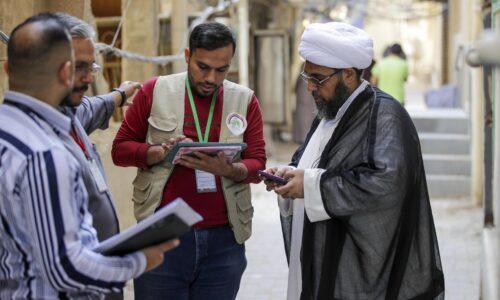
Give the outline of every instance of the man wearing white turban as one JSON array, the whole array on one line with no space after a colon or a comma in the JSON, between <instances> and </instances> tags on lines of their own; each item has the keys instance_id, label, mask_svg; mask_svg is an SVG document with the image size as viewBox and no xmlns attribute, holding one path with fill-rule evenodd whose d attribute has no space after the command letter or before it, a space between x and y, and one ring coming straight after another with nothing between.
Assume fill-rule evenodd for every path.
<instances>
[{"instance_id":1,"label":"man wearing white turban","mask_svg":"<svg viewBox=\"0 0 500 300\"><path fill-rule=\"evenodd\" d=\"M312 24L304 30L298 52L306 61L301 77L306 81L316 103L317 114L305 141L296 151L289 166L269 168L265 171L285 178L288 182L281 186L266 179L267 190L273 190L278 194L285 246L289 263L288 300L335 299L444 299L444 279L429 199L418 135L408 114L394 98L361 80L362 70L370 65L373 55L373 40L362 30L344 23L333 22L324 24Z\"/></svg>"}]
</instances>

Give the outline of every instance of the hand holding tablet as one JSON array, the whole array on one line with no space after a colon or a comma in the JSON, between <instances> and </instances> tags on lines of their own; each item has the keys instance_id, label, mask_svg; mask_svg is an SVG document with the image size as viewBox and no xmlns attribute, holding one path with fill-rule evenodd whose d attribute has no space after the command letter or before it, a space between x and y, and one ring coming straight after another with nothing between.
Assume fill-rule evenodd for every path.
<instances>
[{"instance_id":1,"label":"hand holding tablet","mask_svg":"<svg viewBox=\"0 0 500 300\"><path fill-rule=\"evenodd\" d=\"M211 156L215 156L219 151L223 151L228 160L228 161L232 161L238 154L246 148L246 143L223 143L209 142L205 143L197 142L180 142L175 144L173 148L169 150L165 158L166 161L170 163L175 164L179 161L182 155L190 155L191 153L196 151L204 153Z\"/></svg>"}]
</instances>

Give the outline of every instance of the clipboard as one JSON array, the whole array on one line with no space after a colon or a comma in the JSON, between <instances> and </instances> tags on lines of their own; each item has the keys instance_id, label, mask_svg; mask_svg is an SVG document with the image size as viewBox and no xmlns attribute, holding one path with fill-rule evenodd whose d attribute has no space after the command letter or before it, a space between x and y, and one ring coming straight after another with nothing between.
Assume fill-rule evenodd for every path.
<instances>
[{"instance_id":1,"label":"clipboard","mask_svg":"<svg viewBox=\"0 0 500 300\"><path fill-rule=\"evenodd\" d=\"M174 199L174 201L163 207L145 219L121 232L97 244L92 250L101 254L119 256L143 249L174 238L178 238L187 232L192 225L202 220L202 217L189 206L180 198Z\"/></svg>"},{"instance_id":2,"label":"clipboard","mask_svg":"<svg viewBox=\"0 0 500 300\"><path fill-rule=\"evenodd\" d=\"M195 151L202 152L208 155L215 156L220 151L224 151L225 154L229 161L233 161L236 156L247 147L246 143L230 143L208 142L205 143L201 142L178 142L167 154L165 159L168 163L175 164L177 163L182 155L188 155Z\"/></svg>"}]
</instances>

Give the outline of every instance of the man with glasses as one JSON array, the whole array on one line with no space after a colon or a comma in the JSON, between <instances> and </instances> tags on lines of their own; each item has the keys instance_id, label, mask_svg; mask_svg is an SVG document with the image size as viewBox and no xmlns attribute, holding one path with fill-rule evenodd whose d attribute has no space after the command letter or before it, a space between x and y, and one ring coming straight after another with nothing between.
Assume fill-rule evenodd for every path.
<instances>
[{"instance_id":1,"label":"man with glasses","mask_svg":"<svg viewBox=\"0 0 500 300\"><path fill-rule=\"evenodd\" d=\"M268 172L285 178L288 182L281 186L266 179L267 189L275 191L278 195L287 253L289 261L288 299L444 299L444 281L418 137L415 127L405 109L391 96L371 86L361 78L363 70L370 65L373 55L373 41L365 32L345 23L332 22L324 24L313 24L307 27L302 36L298 53L306 60L301 76L307 83L317 107L317 114L306 139L293 156L290 166L268 168Z\"/></svg>"},{"instance_id":2,"label":"man with glasses","mask_svg":"<svg viewBox=\"0 0 500 300\"><path fill-rule=\"evenodd\" d=\"M100 241L119 233L119 224L113 199L108 186L103 166L99 155L95 147L87 136L97 129L106 129L115 109L124 105L127 98L133 95L136 89L140 87L140 83L124 81L118 89L114 89L111 93L94 97L87 97L83 95L92 83L94 74L100 71L101 67L95 63L95 53L93 40L95 33L90 25L72 16L62 13L56 13L57 18L68 30L71 34L75 57L75 65L74 86L71 93L63 100L60 110L71 119L71 134L72 139L65 142L66 146L79 162L82 168L83 178L89 197L89 210L93 218L93 225ZM109 294L106 299L123 299L122 293Z\"/></svg>"}]
</instances>

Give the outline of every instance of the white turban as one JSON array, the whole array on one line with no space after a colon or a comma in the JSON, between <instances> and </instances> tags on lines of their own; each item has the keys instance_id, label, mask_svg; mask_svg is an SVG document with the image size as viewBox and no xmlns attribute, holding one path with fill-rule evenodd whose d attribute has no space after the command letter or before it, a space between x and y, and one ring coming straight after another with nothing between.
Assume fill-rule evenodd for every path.
<instances>
[{"instance_id":1,"label":"white turban","mask_svg":"<svg viewBox=\"0 0 500 300\"><path fill-rule=\"evenodd\" d=\"M346 23L336 22L330 22L328 23L315 23L306 27L301 39L299 50L300 55L306 60L318 65L324 66L337 69L350 68L364 69L370 66L373 58L373 40L366 32L360 29Z\"/></svg>"}]
</instances>

